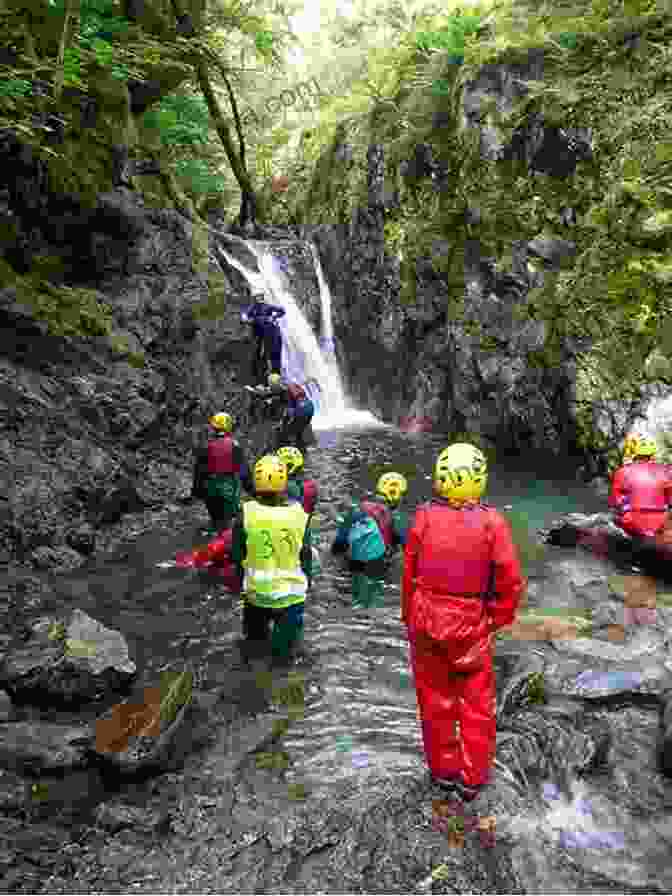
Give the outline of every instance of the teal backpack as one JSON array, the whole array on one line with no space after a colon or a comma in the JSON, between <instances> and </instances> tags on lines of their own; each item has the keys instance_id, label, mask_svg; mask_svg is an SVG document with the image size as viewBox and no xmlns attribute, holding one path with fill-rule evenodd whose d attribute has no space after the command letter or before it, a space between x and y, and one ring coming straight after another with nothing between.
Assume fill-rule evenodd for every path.
<instances>
[{"instance_id":1,"label":"teal backpack","mask_svg":"<svg viewBox=\"0 0 672 896\"><path fill-rule=\"evenodd\" d=\"M348 542L350 546L351 559L363 562L378 559L384 556L386 551L384 539L376 522L372 517L364 513L358 513L355 518L348 534Z\"/></svg>"}]
</instances>

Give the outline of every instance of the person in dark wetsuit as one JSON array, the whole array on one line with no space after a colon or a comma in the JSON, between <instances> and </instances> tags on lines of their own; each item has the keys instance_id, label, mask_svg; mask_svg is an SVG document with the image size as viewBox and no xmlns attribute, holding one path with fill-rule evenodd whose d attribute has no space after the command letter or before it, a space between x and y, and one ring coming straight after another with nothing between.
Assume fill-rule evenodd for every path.
<instances>
[{"instance_id":1,"label":"person in dark wetsuit","mask_svg":"<svg viewBox=\"0 0 672 896\"><path fill-rule=\"evenodd\" d=\"M263 353L264 347L273 372L280 372L282 356L282 335L277 321L286 314L282 307L261 301L255 301L252 305L245 309L241 316L243 321L252 325L256 343L256 350L253 368L253 377L257 383L264 383L268 372L264 364Z\"/></svg>"}]
</instances>

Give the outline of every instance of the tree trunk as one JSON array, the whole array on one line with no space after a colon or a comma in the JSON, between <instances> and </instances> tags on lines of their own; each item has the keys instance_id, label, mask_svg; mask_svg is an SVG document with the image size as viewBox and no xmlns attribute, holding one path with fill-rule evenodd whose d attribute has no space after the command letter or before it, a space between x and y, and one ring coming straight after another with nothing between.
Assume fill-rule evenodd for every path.
<instances>
[{"instance_id":1,"label":"tree trunk","mask_svg":"<svg viewBox=\"0 0 672 896\"><path fill-rule=\"evenodd\" d=\"M241 190L241 203L239 217L239 223L241 227L255 226L263 216L261 206L248 172L242 159L234 144L229 123L225 118L212 86L206 61L201 57L196 64L196 71L199 85L207 103L212 122L223 145L230 165Z\"/></svg>"},{"instance_id":2,"label":"tree trunk","mask_svg":"<svg viewBox=\"0 0 672 896\"><path fill-rule=\"evenodd\" d=\"M64 63L65 51L69 44L72 30L72 26L79 7L79 0L65 0L65 12L63 26L60 39L57 60L57 68L54 83L54 99L57 104L60 100L63 87L64 75Z\"/></svg>"}]
</instances>

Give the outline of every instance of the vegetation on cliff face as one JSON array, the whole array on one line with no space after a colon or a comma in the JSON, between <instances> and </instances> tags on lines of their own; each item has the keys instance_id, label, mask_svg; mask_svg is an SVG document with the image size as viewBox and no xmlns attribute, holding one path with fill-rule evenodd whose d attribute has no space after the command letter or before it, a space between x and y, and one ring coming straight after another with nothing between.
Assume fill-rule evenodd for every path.
<instances>
[{"instance_id":1,"label":"vegetation on cliff face","mask_svg":"<svg viewBox=\"0 0 672 896\"><path fill-rule=\"evenodd\" d=\"M307 222L345 220L366 198L366 150L372 139L384 144L389 196L398 190L399 206L386 214L387 249L401 260L404 302L415 301L416 260L427 257L443 275L449 319L460 319L464 282L464 248L467 240L478 239L484 252L509 268L514 243L539 237L568 239L577 244L573 264L558 271L545 270L544 285L530 292L521 316L546 322L547 344L529 361L552 367L570 337L579 348L577 412L581 438L588 447L609 448L593 423L594 399L633 400L648 380L672 381L672 323L669 285L672 278L672 114L671 65L672 12L649 0L631 0L626 4L597 0L573 8L505 2L453 12L418 12L400 17L393 4L374 11L387 30L384 44L369 30L367 71L346 93L323 102L319 121L303 135L298 156L286 171L295 187L295 216ZM480 121L495 128L503 145L529 132L530 122L543 121L547 127L588 129L592 149L564 177L536 172L515 152L495 161L483 159L477 131L463 127L462 98L485 64L529 68L531 50L543 50L543 80L526 80L527 89L506 116L483 105ZM442 169L440 188L430 180L428 168L408 166L418 144L426 144ZM360 39L372 19L364 13L346 28ZM566 209L574 209L575 225L565 227ZM437 243L449 249L437 254Z\"/></svg>"},{"instance_id":2,"label":"vegetation on cliff face","mask_svg":"<svg viewBox=\"0 0 672 896\"><path fill-rule=\"evenodd\" d=\"M238 107L256 85L250 75L255 62L277 71L288 35L283 23L287 14L284 4L255 3L255 10L226 0L206 6L205 0L174 0L168 5L152 0L32 0L27 6L18 0L0 0L0 132L14 135L46 165L48 189L55 195L71 195L85 207L94 208L97 196L123 183L138 189L148 203L160 207L173 206L194 221L196 268L207 267L207 246L201 217L211 206L225 207L238 200L240 224L263 220L264 211L254 171L246 160L246 139ZM5 282L19 288L23 298L56 334L73 326L71 314L59 319L59 309L70 307L74 293L52 281L44 266L29 271L13 270L5 260ZM4 247L12 247L14 225L9 217L1 234ZM81 334L89 334L90 301L83 304Z\"/></svg>"}]
</instances>

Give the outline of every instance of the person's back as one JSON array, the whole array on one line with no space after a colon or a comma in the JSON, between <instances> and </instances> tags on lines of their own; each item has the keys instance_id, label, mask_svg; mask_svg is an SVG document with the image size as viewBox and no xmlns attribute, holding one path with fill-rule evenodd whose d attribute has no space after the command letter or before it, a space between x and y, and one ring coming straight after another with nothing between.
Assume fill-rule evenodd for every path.
<instances>
[{"instance_id":1,"label":"person's back","mask_svg":"<svg viewBox=\"0 0 672 896\"><path fill-rule=\"evenodd\" d=\"M254 479L256 499L246 502L233 527L231 553L239 578L239 589L245 591L243 626L247 640L266 640L269 623L274 623L272 645L274 653L284 656L299 639L303 626L303 609L312 571L312 556L308 516L301 506L287 501L287 467L277 456L264 456L255 465Z\"/></svg>"},{"instance_id":2,"label":"person's back","mask_svg":"<svg viewBox=\"0 0 672 896\"><path fill-rule=\"evenodd\" d=\"M252 490L251 478L243 449L235 439L232 432L234 424L231 415L222 412L211 417L209 421L214 433L203 449L197 452L192 493L196 497L202 498L206 504L214 528L220 530L227 528L238 511L240 504L241 484L248 492Z\"/></svg>"},{"instance_id":3,"label":"person's back","mask_svg":"<svg viewBox=\"0 0 672 896\"><path fill-rule=\"evenodd\" d=\"M402 619L407 626L426 756L432 777L442 786L457 789L465 800L473 799L487 780L496 749L495 682L491 653L491 637L497 629L512 622L525 584L508 523L501 513L479 502L488 478L485 456L475 446L460 443L452 445L438 456L434 477L435 499L417 509L406 543L402 584Z\"/></svg>"},{"instance_id":4,"label":"person's back","mask_svg":"<svg viewBox=\"0 0 672 896\"><path fill-rule=\"evenodd\" d=\"M652 537L663 527L667 519L668 508L672 503L672 482L666 465L655 463L656 445L653 440L640 438L633 452L632 462L625 464L614 472L608 503L617 513L616 524L631 535Z\"/></svg>"},{"instance_id":5,"label":"person's back","mask_svg":"<svg viewBox=\"0 0 672 896\"><path fill-rule=\"evenodd\" d=\"M399 526L399 515L395 514L398 504L407 490L406 480L399 473L388 473L379 478L376 488L376 497L381 500L367 499L352 504L338 519L339 527L330 551L334 554L348 553L352 575L353 604L368 606L382 598L383 580L386 570L386 560L392 548L405 541L405 529Z\"/></svg>"}]
</instances>

